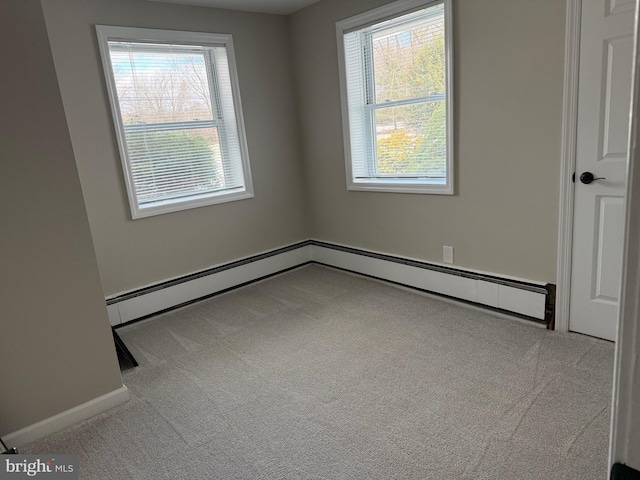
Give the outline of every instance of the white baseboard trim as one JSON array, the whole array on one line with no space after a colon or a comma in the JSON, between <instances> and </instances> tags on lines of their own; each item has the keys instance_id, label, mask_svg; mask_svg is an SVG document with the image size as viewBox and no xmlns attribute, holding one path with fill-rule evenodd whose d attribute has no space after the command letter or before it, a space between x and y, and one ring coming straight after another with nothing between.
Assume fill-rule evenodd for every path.
<instances>
[{"instance_id":1,"label":"white baseboard trim","mask_svg":"<svg viewBox=\"0 0 640 480\"><path fill-rule=\"evenodd\" d=\"M456 267L428 263L417 260L315 240L309 240L177 278L112 297L107 299L107 307L111 324L115 326L155 315L309 263L318 263L362 274L429 292L527 317L545 322L547 311L547 292L545 284Z\"/></svg>"},{"instance_id":2,"label":"white baseboard trim","mask_svg":"<svg viewBox=\"0 0 640 480\"><path fill-rule=\"evenodd\" d=\"M129 390L124 385L118 389L36 423L4 436L3 441L9 447L20 447L94 416L128 401L129 397Z\"/></svg>"}]
</instances>

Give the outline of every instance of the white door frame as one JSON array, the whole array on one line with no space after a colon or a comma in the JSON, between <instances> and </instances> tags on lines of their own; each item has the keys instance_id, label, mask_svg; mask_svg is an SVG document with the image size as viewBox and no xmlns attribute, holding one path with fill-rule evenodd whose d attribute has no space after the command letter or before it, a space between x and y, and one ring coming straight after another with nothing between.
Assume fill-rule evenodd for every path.
<instances>
[{"instance_id":1,"label":"white door frame","mask_svg":"<svg viewBox=\"0 0 640 480\"><path fill-rule=\"evenodd\" d=\"M637 214L640 209L640 48L638 36L638 23L640 9L637 3L635 16L633 84L629 144L629 160L627 168L627 186L625 204L625 225L621 293L620 297L614 373L609 461L611 465L620 462L640 471L640 400L640 219Z\"/></svg>"},{"instance_id":2,"label":"white door frame","mask_svg":"<svg viewBox=\"0 0 640 480\"><path fill-rule=\"evenodd\" d=\"M615 359L609 457L609 465L619 462L640 470L640 375L640 218L630 213L640 211L640 48L638 34L640 5L636 5L634 42L635 46L634 55L632 106L632 115L630 125L630 140L625 213L625 243L623 255L622 278ZM580 27L582 0L567 0L565 46L565 61L563 115L558 242L556 318L555 330L567 332L569 328L569 307L571 279L571 258L573 234L574 184L571 180L576 164L577 118Z\"/></svg>"},{"instance_id":3,"label":"white door frame","mask_svg":"<svg viewBox=\"0 0 640 480\"><path fill-rule=\"evenodd\" d=\"M560 185L557 263L557 291L555 321L555 330L563 332L569 331L569 318L571 283L571 269L574 219L574 185L572 178L576 165L578 101L579 57L582 0L567 0L566 19L563 99L563 118Z\"/></svg>"}]
</instances>

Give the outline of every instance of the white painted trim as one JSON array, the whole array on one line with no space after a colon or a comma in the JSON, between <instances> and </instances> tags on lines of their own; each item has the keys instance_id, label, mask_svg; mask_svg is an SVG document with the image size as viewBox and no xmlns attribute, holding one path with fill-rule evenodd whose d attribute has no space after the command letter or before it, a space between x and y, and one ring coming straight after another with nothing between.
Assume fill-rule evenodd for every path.
<instances>
[{"instance_id":1,"label":"white painted trim","mask_svg":"<svg viewBox=\"0 0 640 480\"><path fill-rule=\"evenodd\" d=\"M36 423L4 436L3 441L9 447L20 447L92 417L119 405L129 400L129 390L124 385L118 389Z\"/></svg>"},{"instance_id":2,"label":"white painted trim","mask_svg":"<svg viewBox=\"0 0 640 480\"><path fill-rule=\"evenodd\" d=\"M422 194L445 195L453 195L452 183L439 185L434 183L428 184L397 182L380 180L360 181L356 181L351 178L348 178L347 190L352 191L384 192L391 193Z\"/></svg>"},{"instance_id":3,"label":"white painted trim","mask_svg":"<svg viewBox=\"0 0 640 480\"><path fill-rule=\"evenodd\" d=\"M446 174L447 192L452 195L455 193L455 165L454 158L455 154L454 145L454 137L455 133L454 122L455 93L454 84L454 62L453 9L451 0L444 0L445 18L445 46L446 52L445 56L446 68L446 88L447 90L446 103Z\"/></svg>"},{"instance_id":4,"label":"white painted trim","mask_svg":"<svg viewBox=\"0 0 640 480\"><path fill-rule=\"evenodd\" d=\"M574 186L572 179L576 163L577 121L579 65L580 29L581 19L581 0L567 0L565 46L562 141L558 232L557 265L557 283L555 329L564 332L569 331L569 317L571 278L571 262L573 234Z\"/></svg>"},{"instance_id":5,"label":"white painted trim","mask_svg":"<svg viewBox=\"0 0 640 480\"><path fill-rule=\"evenodd\" d=\"M443 0L397 0L379 7L339 21L337 24L343 32L367 26L372 24L411 10L416 10L420 8L438 4L443 2Z\"/></svg>"},{"instance_id":6,"label":"white painted trim","mask_svg":"<svg viewBox=\"0 0 640 480\"><path fill-rule=\"evenodd\" d=\"M113 313L111 318L115 321L118 317L122 324L140 318L210 295L304 264L310 262L310 245L303 245L298 248L217 272L146 293L111 304L110 307L116 307L118 314Z\"/></svg>"},{"instance_id":7,"label":"white painted trim","mask_svg":"<svg viewBox=\"0 0 640 480\"><path fill-rule=\"evenodd\" d=\"M336 22L336 31L338 64L346 176L346 188L350 191L390 192L394 193L454 195L454 167L454 64L452 0L397 0L385 5ZM346 65L344 43L344 33L357 28L362 28L411 11L435 5L444 4L444 9L446 61L446 152L446 180L442 183L425 183L417 181L412 182L396 178L386 180L382 177L370 180L355 180L354 176L351 149L351 138L348 106Z\"/></svg>"},{"instance_id":8,"label":"white painted trim","mask_svg":"<svg viewBox=\"0 0 640 480\"><path fill-rule=\"evenodd\" d=\"M609 460L610 467L615 463L625 464L640 471L640 266L640 219L637 214L640 208L640 169L638 165L640 161L640 41L638 35L638 27L640 7L637 3L635 16L633 84L629 138L629 159L628 164L625 215L625 242L623 256L623 267L614 371Z\"/></svg>"},{"instance_id":9,"label":"white painted trim","mask_svg":"<svg viewBox=\"0 0 640 480\"><path fill-rule=\"evenodd\" d=\"M120 324L122 323L117 305L113 304L114 305L107 305L107 310L109 321L111 326L115 326Z\"/></svg>"},{"instance_id":10,"label":"white painted trim","mask_svg":"<svg viewBox=\"0 0 640 480\"><path fill-rule=\"evenodd\" d=\"M254 194L244 122L232 35L182 31L115 26L95 25L98 43L115 130L132 218L136 219L210 205L253 198ZM108 44L109 40L139 41L208 46L225 46L235 115L235 119L244 185L230 190L208 192L201 195L156 202L148 206L141 206L135 193L135 185L125 139L126 138Z\"/></svg>"},{"instance_id":11,"label":"white painted trim","mask_svg":"<svg viewBox=\"0 0 640 480\"><path fill-rule=\"evenodd\" d=\"M386 280L459 299L493 307L543 320L545 316L545 306L546 296L541 293L533 292L496 283L428 269L334 249L318 245L311 245L311 260L319 263Z\"/></svg>"}]
</instances>

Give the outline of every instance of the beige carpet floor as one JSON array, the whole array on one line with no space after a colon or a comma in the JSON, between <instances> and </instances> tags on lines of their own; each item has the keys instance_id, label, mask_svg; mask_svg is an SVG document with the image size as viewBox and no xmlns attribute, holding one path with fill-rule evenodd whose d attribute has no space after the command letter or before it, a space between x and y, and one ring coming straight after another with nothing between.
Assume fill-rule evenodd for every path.
<instances>
[{"instance_id":1,"label":"beige carpet floor","mask_svg":"<svg viewBox=\"0 0 640 480\"><path fill-rule=\"evenodd\" d=\"M119 330L141 367L122 372L132 398L128 403L21 449L22 453L77 453L80 458L80 479L429 479L582 480L606 478L613 344L576 334L561 334L488 312L453 304L319 266L309 266Z\"/></svg>"}]
</instances>

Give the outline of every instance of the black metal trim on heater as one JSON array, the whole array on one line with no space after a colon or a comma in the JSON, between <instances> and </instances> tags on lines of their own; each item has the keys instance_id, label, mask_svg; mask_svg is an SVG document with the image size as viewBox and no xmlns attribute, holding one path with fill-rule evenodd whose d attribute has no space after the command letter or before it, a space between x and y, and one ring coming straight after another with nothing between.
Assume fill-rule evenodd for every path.
<instances>
[{"instance_id":1,"label":"black metal trim on heater","mask_svg":"<svg viewBox=\"0 0 640 480\"><path fill-rule=\"evenodd\" d=\"M545 322L548 330L554 330L555 328L556 299L556 284L547 284L545 287L547 291L545 302Z\"/></svg>"},{"instance_id":2,"label":"black metal trim on heater","mask_svg":"<svg viewBox=\"0 0 640 480\"><path fill-rule=\"evenodd\" d=\"M640 471L619 463L613 465L611 472L610 480L640 480Z\"/></svg>"},{"instance_id":3,"label":"black metal trim on heater","mask_svg":"<svg viewBox=\"0 0 640 480\"><path fill-rule=\"evenodd\" d=\"M193 304L212 298L260 281L297 269L316 262L308 261L295 266L286 268L282 270L227 288L219 291L196 298L143 316L131 320L112 327L113 329L117 329L150 318Z\"/></svg>"},{"instance_id":4,"label":"black metal trim on heater","mask_svg":"<svg viewBox=\"0 0 640 480\"><path fill-rule=\"evenodd\" d=\"M501 312L540 323L546 324L547 328L552 329L554 325L555 313L555 284L549 284L542 286L522 281L502 278L495 276L471 272L453 267L448 267L386 254L377 253L315 240L308 240L285 247L192 274L139 289L109 299L105 302L110 305L214 274L308 246L317 246L362 256L462 277L494 283L545 295L545 319L543 320L509 311L418 288L413 286L358 272L312 260L217 292L200 297L124 323L114 327L117 328L195 303L265 279L310 264L316 264L331 267L398 285L423 292L478 306L489 310Z\"/></svg>"},{"instance_id":5,"label":"black metal trim on heater","mask_svg":"<svg viewBox=\"0 0 640 480\"><path fill-rule=\"evenodd\" d=\"M453 267L433 264L416 260L412 260L387 254L377 253L315 240L310 240L310 244L313 245L354 254L387 261L400 264L439 272L471 279L482 280L490 282L543 294L547 293L546 288L535 284L517 280L506 279L496 276L471 272Z\"/></svg>"},{"instance_id":6,"label":"black metal trim on heater","mask_svg":"<svg viewBox=\"0 0 640 480\"><path fill-rule=\"evenodd\" d=\"M315 240L310 240L311 244L322 247L353 254L387 261L400 264L467 278L489 282L529 291L545 295L545 319L543 320L509 311L504 310L442 294L425 290L419 288L356 272L358 274L378 279L428 293L479 306L491 310L503 312L540 323L545 323L547 329L554 329L555 322L556 284L548 284L542 286L518 280L506 279L490 275L471 272L455 268L415 260L411 260L391 255L371 252ZM314 261L313 263L322 264ZM339 268L343 270L350 270Z\"/></svg>"},{"instance_id":7,"label":"black metal trim on heater","mask_svg":"<svg viewBox=\"0 0 640 480\"><path fill-rule=\"evenodd\" d=\"M515 312L471 301L421 288L395 281L359 272L342 267L338 267L317 261L312 261L310 263L338 270L350 273L380 281L408 289L427 294L452 300L461 303L478 307L482 309L499 313L504 313L517 318L537 323L546 324L546 320L540 319Z\"/></svg>"},{"instance_id":8,"label":"black metal trim on heater","mask_svg":"<svg viewBox=\"0 0 640 480\"><path fill-rule=\"evenodd\" d=\"M310 240L302 242L261 254L253 256L199 272L163 282L148 287L144 287L106 300L107 305L109 305L140 296L207 276L227 270L245 265L277 255L298 249L311 244Z\"/></svg>"},{"instance_id":9,"label":"black metal trim on heater","mask_svg":"<svg viewBox=\"0 0 640 480\"><path fill-rule=\"evenodd\" d=\"M130 366L135 368L139 365L137 361L131 352L112 326L112 332L117 354L119 360L130 365Z\"/></svg>"}]
</instances>

